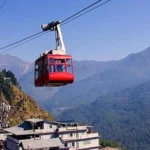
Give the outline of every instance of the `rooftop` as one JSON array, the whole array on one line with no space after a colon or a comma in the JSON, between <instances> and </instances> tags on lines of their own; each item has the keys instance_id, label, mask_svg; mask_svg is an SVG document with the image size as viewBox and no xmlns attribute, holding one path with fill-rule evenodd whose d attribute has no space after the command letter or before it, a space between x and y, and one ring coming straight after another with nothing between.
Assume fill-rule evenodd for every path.
<instances>
[{"instance_id":1,"label":"rooftop","mask_svg":"<svg viewBox=\"0 0 150 150\"><path fill-rule=\"evenodd\" d=\"M20 127L14 126L14 127L3 129L6 131L13 134L18 135L25 135L34 134L36 133L32 130L24 130L24 129Z\"/></svg>"},{"instance_id":2,"label":"rooftop","mask_svg":"<svg viewBox=\"0 0 150 150\"><path fill-rule=\"evenodd\" d=\"M50 139L38 140L24 141L22 143L23 148L26 150L28 150L30 148L36 149L49 148L60 147L62 144L59 138L53 138L55 139Z\"/></svg>"},{"instance_id":3,"label":"rooftop","mask_svg":"<svg viewBox=\"0 0 150 150\"><path fill-rule=\"evenodd\" d=\"M89 128L91 128L91 126L83 125L85 124L73 123L68 123L68 122L66 123L54 121L46 121L42 119L28 119L26 120L22 123L16 126L9 128L3 129L6 131L15 135L31 135L36 133L37 134L49 132L54 132L54 130L52 129L46 130L48 129L44 130L44 128L43 123L48 124L55 125L58 129L59 127L59 132L66 132L66 128L70 130L68 131L82 130L86 130L87 126Z\"/></svg>"},{"instance_id":4,"label":"rooftop","mask_svg":"<svg viewBox=\"0 0 150 150\"><path fill-rule=\"evenodd\" d=\"M75 125L84 126L87 124L79 123L75 123L74 120L60 121L45 121L47 120L32 118L34 119L30 119L24 120L32 123L44 122L57 125L66 125L64 126L69 125Z\"/></svg>"}]
</instances>

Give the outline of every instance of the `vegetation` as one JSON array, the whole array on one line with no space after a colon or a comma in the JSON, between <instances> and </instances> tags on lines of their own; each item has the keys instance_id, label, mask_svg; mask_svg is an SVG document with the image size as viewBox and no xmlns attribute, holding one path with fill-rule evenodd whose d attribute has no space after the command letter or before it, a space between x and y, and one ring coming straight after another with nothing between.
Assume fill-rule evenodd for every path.
<instances>
[{"instance_id":1,"label":"vegetation","mask_svg":"<svg viewBox=\"0 0 150 150\"><path fill-rule=\"evenodd\" d=\"M64 115L66 120L67 119L73 119L79 122L85 122L85 123L93 125L95 128L97 132L98 130L101 136L101 137L114 140L120 143L124 146L129 150L139 150L143 149L145 150L149 149L150 138L150 85L150 81L147 81L147 82L131 88L129 88L120 92L118 92L99 97L97 100L92 103L85 105L80 106L76 108L68 110L62 113L60 117L58 119L62 120Z\"/></svg>"},{"instance_id":2,"label":"vegetation","mask_svg":"<svg viewBox=\"0 0 150 150\"><path fill-rule=\"evenodd\" d=\"M54 120L54 118L47 112L40 107L39 106L35 101L35 100L27 95L23 92L21 91L20 86L17 80L12 72L4 70L3 69L1 73L0 71L0 100L1 98L4 102L13 106L10 112L8 120L10 126L13 126L22 122L23 120L31 118L39 118L49 120ZM6 82L6 79L9 78L9 82Z\"/></svg>"},{"instance_id":3,"label":"vegetation","mask_svg":"<svg viewBox=\"0 0 150 150\"><path fill-rule=\"evenodd\" d=\"M125 148L123 146L116 142L111 140L105 139L100 139L100 142L101 148L109 147L114 148L118 148L118 150L125 150Z\"/></svg>"}]
</instances>

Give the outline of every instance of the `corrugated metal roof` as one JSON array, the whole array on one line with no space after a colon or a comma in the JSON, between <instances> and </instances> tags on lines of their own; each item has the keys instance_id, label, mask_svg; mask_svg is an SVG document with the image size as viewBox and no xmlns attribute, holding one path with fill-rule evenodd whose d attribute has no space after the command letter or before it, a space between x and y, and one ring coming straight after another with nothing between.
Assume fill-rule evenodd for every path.
<instances>
[{"instance_id":1,"label":"corrugated metal roof","mask_svg":"<svg viewBox=\"0 0 150 150\"><path fill-rule=\"evenodd\" d=\"M24 149L26 150L30 148L34 149L47 148L58 147L62 146L62 144L59 138L54 138L52 139L47 139L41 140L37 140L23 141L22 144Z\"/></svg>"}]
</instances>

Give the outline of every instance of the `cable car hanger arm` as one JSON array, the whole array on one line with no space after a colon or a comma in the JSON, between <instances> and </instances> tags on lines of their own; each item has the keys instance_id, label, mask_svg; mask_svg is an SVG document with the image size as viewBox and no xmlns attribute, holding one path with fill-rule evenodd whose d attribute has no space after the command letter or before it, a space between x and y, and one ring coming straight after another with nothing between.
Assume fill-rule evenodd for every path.
<instances>
[{"instance_id":1,"label":"cable car hanger arm","mask_svg":"<svg viewBox=\"0 0 150 150\"><path fill-rule=\"evenodd\" d=\"M60 27L60 21L56 21L55 23L53 20L53 22L46 24L42 24L42 26L41 26L44 32L45 31L51 30L49 31L55 31L56 45L56 50L52 50L51 53L54 54L58 54L65 55L66 53L65 45L63 40L62 33Z\"/></svg>"}]
</instances>

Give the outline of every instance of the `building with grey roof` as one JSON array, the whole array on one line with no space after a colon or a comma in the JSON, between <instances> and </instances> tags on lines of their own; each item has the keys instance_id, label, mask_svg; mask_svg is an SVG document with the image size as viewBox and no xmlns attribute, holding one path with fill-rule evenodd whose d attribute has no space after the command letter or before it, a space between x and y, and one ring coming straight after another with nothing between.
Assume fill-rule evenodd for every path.
<instances>
[{"instance_id":1,"label":"building with grey roof","mask_svg":"<svg viewBox=\"0 0 150 150\"><path fill-rule=\"evenodd\" d=\"M7 141L7 150L26 150L30 149L35 150L64 150L98 150L99 148L99 136L97 132L92 132L90 127L86 125L75 123L59 122L51 121L47 121L40 119L27 119L27 120L20 124L16 126L9 128L8 128L4 130L12 134L7 137L6 143Z\"/></svg>"}]
</instances>

